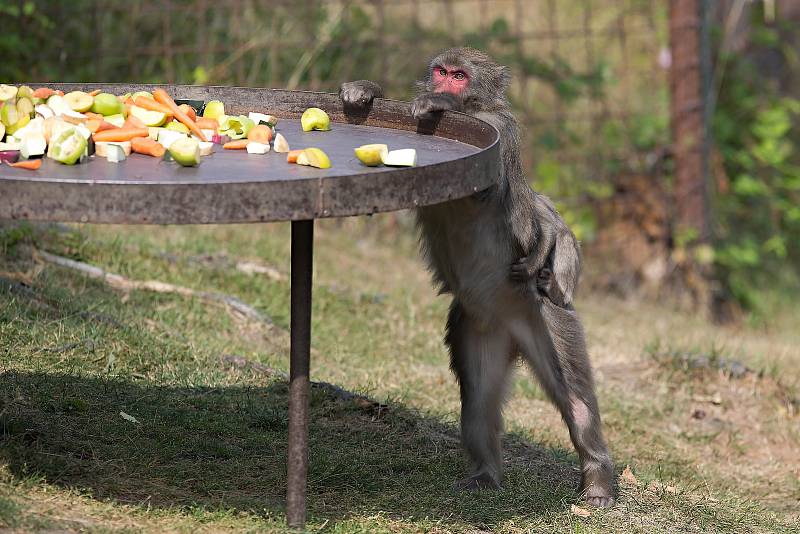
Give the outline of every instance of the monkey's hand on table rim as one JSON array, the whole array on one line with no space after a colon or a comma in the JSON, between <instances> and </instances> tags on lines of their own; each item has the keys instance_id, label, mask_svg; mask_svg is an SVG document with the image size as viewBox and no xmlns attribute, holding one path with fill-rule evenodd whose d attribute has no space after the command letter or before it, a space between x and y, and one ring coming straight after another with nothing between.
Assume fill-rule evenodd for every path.
<instances>
[{"instance_id":1,"label":"monkey's hand on table rim","mask_svg":"<svg viewBox=\"0 0 800 534\"><path fill-rule=\"evenodd\" d=\"M356 81L343 83L340 87L339 96L344 104L359 107L367 106L375 98L383 98L383 89L377 84L367 80Z\"/></svg>"},{"instance_id":2,"label":"monkey's hand on table rim","mask_svg":"<svg viewBox=\"0 0 800 534\"><path fill-rule=\"evenodd\" d=\"M455 96L449 93L443 93L428 92L420 94L416 97L412 104L412 116L416 119L420 119L425 120L434 118L435 113L446 111L461 111L463 107L460 100Z\"/></svg>"}]
</instances>

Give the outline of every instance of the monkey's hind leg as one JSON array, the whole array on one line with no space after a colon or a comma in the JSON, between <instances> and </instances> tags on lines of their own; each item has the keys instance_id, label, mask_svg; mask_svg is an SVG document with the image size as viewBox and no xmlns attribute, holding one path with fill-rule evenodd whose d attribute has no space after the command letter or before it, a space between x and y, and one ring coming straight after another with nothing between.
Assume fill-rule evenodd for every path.
<instances>
[{"instance_id":1,"label":"monkey's hind leg","mask_svg":"<svg viewBox=\"0 0 800 534\"><path fill-rule=\"evenodd\" d=\"M522 348L524 357L529 361L543 388L559 410L569 430L571 440L578 454L582 470L581 490L587 503L599 507L608 507L614 504L613 486L614 474L613 463L602 433L601 422L582 325L575 311L555 305L546 297L541 302L541 315L532 312L532 320L527 326L517 322L511 332Z\"/></svg>"},{"instance_id":2,"label":"monkey's hind leg","mask_svg":"<svg viewBox=\"0 0 800 534\"><path fill-rule=\"evenodd\" d=\"M506 330L489 326L469 317L461 305L454 299L450 309L445 340L451 352L451 367L458 379L461 395L461 420L462 442L473 464L472 474L456 483L455 488L461 490L494 489L500 488L502 483L502 458L500 438L502 431L502 406L506 393L506 388L512 365L513 347L510 334Z\"/></svg>"}]
</instances>

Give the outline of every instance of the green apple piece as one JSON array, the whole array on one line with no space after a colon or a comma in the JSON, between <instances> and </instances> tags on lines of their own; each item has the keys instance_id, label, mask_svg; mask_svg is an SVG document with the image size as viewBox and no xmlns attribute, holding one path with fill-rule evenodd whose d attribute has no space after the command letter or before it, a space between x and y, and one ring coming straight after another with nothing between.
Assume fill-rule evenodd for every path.
<instances>
[{"instance_id":1,"label":"green apple piece","mask_svg":"<svg viewBox=\"0 0 800 534\"><path fill-rule=\"evenodd\" d=\"M356 157L365 165L372 167L380 165L383 161L388 153L388 146L385 144L370 144L364 145L354 149Z\"/></svg>"},{"instance_id":2,"label":"green apple piece","mask_svg":"<svg viewBox=\"0 0 800 534\"><path fill-rule=\"evenodd\" d=\"M197 166L200 162L200 150L198 140L189 137L185 137L172 142L168 150L174 160L183 166Z\"/></svg>"},{"instance_id":3,"label":"green apple piece","mask_svg":"<svg viewBox=\"0 0 800 534\"><path fill-rule=\"evenodd\" d=\"M4 84L0 84L0 102L6 101L16 97L18 93L18 89L17 87Z\"/></svg>"},{"instance_id":4,"label":"green apple piece","mask_svg":"<svg viewBox=\"0 0 800 534\"><path fill-rule=\"evenodd\" d=\"M134 100L138 97L143 97L152 99L154 98L152 94L150 92L146 91L136 91L138 92L134 92L131 96Z\"/></svg>"},{"instance_id":5,"label":"green apple piece","mask_svg":"<svg viewBox=\"0 0 800 534\"><path fill-rule=\"evenodd\" d=\"M68 107L74 111L82 113L90 110L94 103L94 98L86 92L80 91L73 91L64 95L64 101Z\"/></svg>"},{"instance_id":6,"label":"green apple piece","mask_svg":"<svg viewBox=\"0 0 800 534\"><path fill-rule=\"evenodd\" d=\"M4 138L6 129L5 125L1 122L0 123L0 141Z\"/></svg>"},{"instance_id":7,"label":"green apple piece","mask_svg":"<svg viewBox=\"0 0 800 534\"><path fill-rule=\"evenodd\" d=\"M165 113L157 111L153 111L134 105L130 109L130 114L139 119L148 127L155 127L163 125L166 120L167 116Z\"/></svg>"},{"instance_id":8,"label":"green apple piece","mask_svg":"<svg viewBox=\"0 0 800 534\"><path fill-rule=\"evenodd\" d=\"M241 115L239 116L227 116L220 125L219 130L222 135L228 135L233 140L245 138L251 129L255 126L255 122L246 116Z\"/></svg>"},{"instance_id":9,"label":"green apple piece","mask_svg":"<svg viewBox=\"0 0 800 534\"><path fill-rule=\"evenodd\" d=\"M11 102L7 102L0 109L0 120L7 128L12 126L16 124L19 119L19 114L15 103Z\"/></svg>"},{"instance_id":10,"label":"green apple piece","mask_svg":"<svg viewBox=\"0 0 800 534\"><path fill-rule=\"evenodd\" d=\"M189 128L181 122L173 120L165 125L165 129L185 134L189 134Z\"/></svg>"},{"instance_id":11,"label":"green apple piece","mask_svg":"<svg viewBox=\"0 0 800 534\"><path fill-rule=\"evenodd\" d=\"M289 144L283 135L279 133L277 133L274 139L273 144L275 152L280 153L288 153L290 150Z\"/></svg>"},{"instance_id":12,"label":"green apple piece","mask_svg":"<svg viewBox=\"0 0 800 534\"><path fill-rule=\"evenodd\" d=\"M30 115L18 115L18 121L13 125L7 126L6 131L8 135L13 135L19 130L27 126L30 121Z\"/></svg>"},{"instance_id":13,"label":"green apple piece","mask_svg":"<svg viewBox=\"0 0 800 534\"><path fill-rule=\"evenodd\" d=\"M109 123L121 128L124 124L126 118L121 114L110 115L105 117L104 120Z\"/></svg>"},{"instance_id":14,"label":"green apple piece","mask_svg":"<svg viewBox=\"0 0 800 534\"><path fill-rule=\"evenodd\" d=\"M24 97L27 98L33 99L33 91L31 87L27 86L20 86L18 89L17 93L17 97L20 98Z\"/></svg>"},{"instance_id":15,"label":"green apple piece","mask_svg":"<svg viewBox=\"0 0 800 534\"><path fill-rule=\"evenodd\" d=\"M384 165L391 166L403 166L412 167L416 165L417 160L416 149L401 149L399 150L394 150L387 153L383 160Z\"/></svg>"},{"instance_id":16,"label":"green apple piece","mask_svg":"<svg viewBox=\"0 0 800 534\"><path fill-rule=\"evenodd\" d=\"M105 116L114 115L123 113L123 104L116 96L109 93L100 93L95 96L91 107L91 111Z\"/></svg>"},{"instance_id":17,"label":"green apple piece","mask_svg":"<svg viewBox=\"0 0 800 534\"><path fill-rule=\"evenodd\" d=\"M301 124L303 132L308 132L313 130L324 131L330 130L330 119L327 113L321 109L312 107L305 110L301 117Z\"/></svg>"},{"instance_id":18,"label":"green apple piece","mask_svg":"<svg viewBox=\"0 0 800 534\"><path fill-rule=\"evenodd\" d=\"M216 119L221 121L225 114L224 104L217 100L213 100L206 103L202 116L208 118Z\"/></svg>"},{"instance_id":19,"label":"green apple piece","mask_svg":"<svg viewBox=\"0 0 800 534\"><path fill-rule=\"evenodd\" d=\"M80 132L74 128L70 128L59 134L55 141L51 141L51 147L48 154L51 158L64 164L71 165L76 163L87 149L87 141Z\"/></svg>"},{"instance_id":20,"label":"green apple piece","mask_svg":"<svg viewBox=\"0 0 800 534\"><path fill-rule=\"evenodd\" d=\"M34 115L34 105L32 99L26 97L18 98L16 103L17 107L17 112L21 115L27 115L31 116Z\"/></svg>"},{"instance_id":21,"label":"green apple piece","mask_svg":"<svg viewBox=\"0 0 800 534\"><path fill-rule=\"evenodd\" d=\"M306 148L298 158L297 164L303 164L322 169L327 169L331 167L331 163L329 158L325 152L318 148ZM301 156L305 163L301 163Z\"/></svg>"}]
</instances>

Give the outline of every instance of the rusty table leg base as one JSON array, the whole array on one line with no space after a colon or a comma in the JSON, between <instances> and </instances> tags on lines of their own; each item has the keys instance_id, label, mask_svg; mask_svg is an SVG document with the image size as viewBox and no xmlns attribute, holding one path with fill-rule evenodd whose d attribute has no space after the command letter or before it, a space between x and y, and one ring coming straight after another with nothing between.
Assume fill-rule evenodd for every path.
<instances>
[{"instance_id":1,"label":"rusty table leg base","mask_svg":"<svg viewBox=\"0 0 800 534\"><path fill-rule=\"evenodd\" d=\"M308 459L308 424L311 312L313 245L313 219L291 222L291 268L290 373L288 429L287 484L287 522L290 527L303 528L306 520L306 490Z\"/></svg>"}]
</instances>

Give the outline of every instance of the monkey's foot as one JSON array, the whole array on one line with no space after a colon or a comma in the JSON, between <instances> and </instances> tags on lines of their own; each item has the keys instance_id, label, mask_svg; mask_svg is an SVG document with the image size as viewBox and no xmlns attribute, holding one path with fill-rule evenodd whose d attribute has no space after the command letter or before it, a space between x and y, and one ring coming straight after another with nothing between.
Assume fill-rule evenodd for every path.
<instances>
[{"instance_id":1,"label":"monkey's foot","mask_svg":"<svg viewBox=\"0 0 800 534\"><path fill-rule=\"evenodd\" d=\"M584 499L588 505L600 508L612 507L615 501L613 490L613 468L605 467L599 467L584 472L581 487L581 491L584 495Z\"/></svg>"},{"instance_id":2,"label":"monkey's foot","mask_svg":"<svg viewBox=\"0 0 800 534\"><path fill-rule=\"evenodd\" d=\"M490 474L484 472L461 479L455 482L453 490L460 491L498 490L502 489L502 485Z\"/></svg>"}]
</instances>

